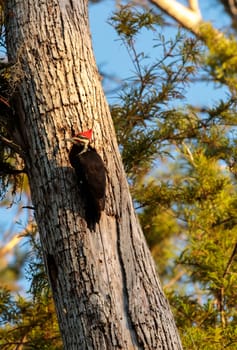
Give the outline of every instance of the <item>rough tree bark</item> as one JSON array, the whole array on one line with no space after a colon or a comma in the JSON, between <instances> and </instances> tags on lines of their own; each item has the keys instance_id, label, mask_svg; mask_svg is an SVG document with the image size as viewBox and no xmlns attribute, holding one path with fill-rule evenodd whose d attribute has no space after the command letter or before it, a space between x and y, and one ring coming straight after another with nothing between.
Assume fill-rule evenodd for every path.
<instances>
[{"instance_id":1,"label":"rough tree bark","mask_svg":"<svg viewBox=\"0 0 237 350\"><path fill-rule=\"evenodd\" d=\"M170 309L157 277L154 265L135 215L117 145L111 117L102 89L92 50L88 19L87 0L8 0L6 7L7 46L9 58L12 62L17 62L18 89L14 101L19 119L18 123L25 154L25 160L38 227L48 273L53 292L59 323L65 349L168 349L182 349ZM94 145L106 164L107 178L106 208L95 231L90 231L87 227L74 171L69 164L68 154L70 146L64 140L73 134L94 127Z\"/></svg>"}]
</instances>

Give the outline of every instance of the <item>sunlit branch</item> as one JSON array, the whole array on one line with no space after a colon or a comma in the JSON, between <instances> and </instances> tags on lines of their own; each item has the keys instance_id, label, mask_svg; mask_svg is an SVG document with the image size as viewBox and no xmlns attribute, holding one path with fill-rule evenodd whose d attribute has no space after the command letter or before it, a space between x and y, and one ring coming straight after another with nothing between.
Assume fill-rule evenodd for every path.
<instances>
[{"instance_id":1,"label":"sunlit branch","mask_svg":"<svg viewBox=\"0 0 237 350\"><path fill-rule=\"evenodd\" d=\"M236 4L234 0L229 0L229 5L231 13L235 16L237 15L237 9Z\"/></svg>"},{"instance_id":2,"label":"sunlit branch","mask_svg":"<svg viewBox=\"0 0 237 350\"><path fill-rule=\"evenodd\" d=\"M201 14L199 10L198 1L194 0L190 0L189 3L189 8L174 0L150 0L150 2L157 6L168 14L181 24L184 27L192 31L194 34L199 35L199 26L201 23L202 19Z\"/></svg>"},{"instance_id":3,"label":"sunlit branch","mask_svg":"<svg viewBox=\"0 0 237 350\"><path fill-rule=\"evenodd\" d=\"M29 222L29 223L25 229L20 233L14 236L4 247L0 247L0 258L11 252L13 249L22 239L24 237L30 233L33 232L34 228L34 224L33 222Z\"/></svg>"},{"instance_id":4,"label":"sunlit branch","mask_svg":"<svg viewBox=\"0 0 237 350\"><path fill-rule=\"evenodd\" d=\"M19 145L15 144L12 140L10 140L5 137L1 135L0 136L0 141L13 150L22 156L24 156L24 153Z\"/></svg>"},{"instance_id":5,"label":"sunlit branch","mask_svg":"<svg viewBox=\"0 0 237 350\"><path fill-rule=\"evenodd\" d=\"M199 8L199 4L197 0L189 0L189 8L196 13L199 13L200 15L201 16Z\"/></svg>"}]
</instances>

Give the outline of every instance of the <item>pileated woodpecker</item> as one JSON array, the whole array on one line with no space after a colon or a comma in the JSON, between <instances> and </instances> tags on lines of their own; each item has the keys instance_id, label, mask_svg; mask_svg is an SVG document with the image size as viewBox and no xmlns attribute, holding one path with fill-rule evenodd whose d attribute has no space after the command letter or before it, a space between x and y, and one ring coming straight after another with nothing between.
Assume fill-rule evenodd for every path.
<instances>
[{"instance_id":1,"label":"pileated woodpecker","mask_svg":"<svg viewBox=\"0 0 237 350\"><path fill-rule=\"evenodd\" d=\"M101 213L105 206L105 198L106 176L104 163L94 148L89 145L92 137L92 129L81 133L69 139L73 144L69 154L69 159L72 166L75 169L81 194L85 205L85 215L88 227L94 228L96 222L98 223L100 219Z\"/></svg>"}]
</instances>

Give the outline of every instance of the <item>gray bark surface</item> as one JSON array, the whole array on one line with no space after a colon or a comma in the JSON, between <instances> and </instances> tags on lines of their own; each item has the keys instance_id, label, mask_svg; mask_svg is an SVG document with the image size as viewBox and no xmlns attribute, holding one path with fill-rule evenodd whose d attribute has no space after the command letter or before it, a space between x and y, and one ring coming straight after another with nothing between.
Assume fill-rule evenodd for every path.
<instances>
[{"instance_id":1,"label":"gray bark surface","mask_svg":"<svg viewBox=\"0 0 237 350\"><path fill-rule=\"evenodd\" d=\"M182 349L169 306L161 288L150 253L146 244L134 211L125 174L123 168L109 111L102 89L92 50L88 19L87 2L80 0L26 0L22 1L8 0L6 12L7 43L9 58L19 66L18 79L18 91L15 106L20 118L20 129L26 154L25 159L34 207L48 273L53 292L59 323L65 349L153 349ZM65 140L75 133L93 127L94 132L93 145L104 160L107 172L106 206L99 224L94 232L89 230L84 219L84 213L74 171L70 166L68 156L70 146Z\"/></svg>"}]
</instances>

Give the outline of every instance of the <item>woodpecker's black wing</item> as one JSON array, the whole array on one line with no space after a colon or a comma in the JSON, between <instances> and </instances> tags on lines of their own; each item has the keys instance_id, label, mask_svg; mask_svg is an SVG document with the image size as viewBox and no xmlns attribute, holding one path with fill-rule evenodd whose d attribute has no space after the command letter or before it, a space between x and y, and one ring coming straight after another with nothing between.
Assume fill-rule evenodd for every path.
<instances>
[{"instance_id":1,"label":"woodpecker's black wing","mask_svg":"<svg viewBox=\"0 0 237 350\"><path fill-rule=\"evenodd\" d=\"M104 208L105 190L106 182L105 169L104 164L101 158L94 149L89 149L88 151L78 156L80 161L81 170L83 171L85 179L87 183L88 187L88 191L90 191L96 199L100 201L101 210L105 209Z\"/></svg>"},{"instance_id":2,"label":"woodpecker's black wing","mask_svg":"<svg viewBox=\"0 0 237 350\"><path fill-rule=\"evenodd\" d=\"M106 178L106 174L104 164L101 158L93 148L89 147L87 151L81 154L80 155L80 151L73 146L69 156L71 164L75 169L78 179L81 191L83 195L84 200L86 209L86 218L87 222L90 226L94 227L95 222L99 222L102 210L104 210L105 204L105 196Z\"/></svg>"}]
</instances>

